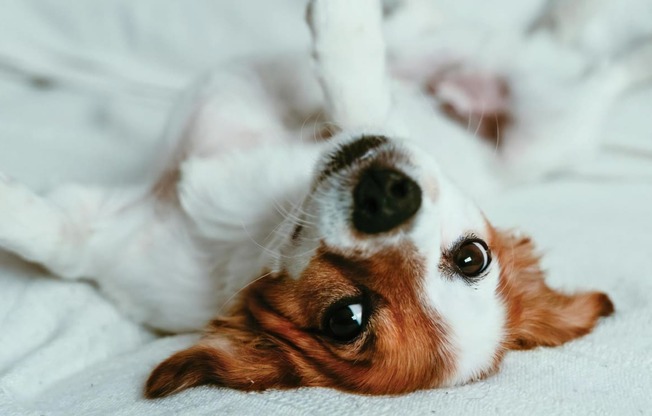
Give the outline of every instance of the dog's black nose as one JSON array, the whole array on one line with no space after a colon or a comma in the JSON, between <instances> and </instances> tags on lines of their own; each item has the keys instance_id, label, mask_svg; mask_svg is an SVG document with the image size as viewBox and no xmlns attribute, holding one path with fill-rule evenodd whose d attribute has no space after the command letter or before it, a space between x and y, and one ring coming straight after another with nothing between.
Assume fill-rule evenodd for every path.
<instances>
[{"instance_id":1,"label":"dog's black nose","mask_svg":"<svg viewBox=\"0 0 652 416\"><path fill-rule=\"evenodd\" d=\"M418 210L421 204L421 190L417 183L402 172L394 169L371 167L362 172L360 179L353 192L354 205L353 218L353 224L356 229L364 233L373 234L388 231L402 224L414 215Z\"/></svg>"}]
</instances>

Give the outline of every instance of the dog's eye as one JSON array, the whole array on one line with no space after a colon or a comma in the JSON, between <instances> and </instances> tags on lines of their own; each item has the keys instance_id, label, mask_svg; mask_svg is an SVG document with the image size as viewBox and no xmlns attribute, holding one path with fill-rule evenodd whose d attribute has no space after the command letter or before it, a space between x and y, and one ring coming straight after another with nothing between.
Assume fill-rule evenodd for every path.
<instances>
[{"instance_id":1,"label":"dog's eye","mask_svg":"<svg viewBox=\"0 0 652 416\"><path fill-rule=\"evenodd\" d=\"M326 334L331 337L339 341L351 341L361 333L363 328L363 304L352 302L350 303L343 303L337 304L329 309L325 316L323 327Z\"/></svg>"},{"instance_id":2,"label":"dog's eye","mask_svg":"<svg viewBox=\"0 0 652 416\"><path fill-rule=\"evenodd\" d=\"M453 256L453 259L456 266L461 274L467 277L477 277L487 269L491 262L491 256L488 248L485 242L477 239L473 239L464 242L456 251Z\"/></svg>"}]
</instances>

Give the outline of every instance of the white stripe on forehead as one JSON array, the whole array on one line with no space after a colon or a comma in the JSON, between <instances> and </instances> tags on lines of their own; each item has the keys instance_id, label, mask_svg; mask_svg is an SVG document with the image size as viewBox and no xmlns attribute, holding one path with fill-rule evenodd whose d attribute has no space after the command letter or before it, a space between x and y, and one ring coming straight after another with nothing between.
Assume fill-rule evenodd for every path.
<instances>
[{"instance_id":1,"label":"white stripe on forehead","mask_svg":"<svg viewBox=\"0 0 652 416\"><path fill-rule=\"evenodd\" d=\"M443 178L439 177L438 196L436 203L429 201L425 203L420 214L419 230L415 234L416 243L426 259L426 270L424 302L439 315L449 329L451 343L455 349L456 357L456 369L448 384L458 384L468 381L492 367L495 354L501 343L505 318L505 309L497 293L499 274L499 267L495 260L486 276L471 286L461 277L444 275L439 268L443 250L449 250L453 244L461 238L472 235L482 239L487 239L487 225L481 212L471 201L465 198Z\"/></svg>"},{"instance_id":2,"label":"white stripe on forehead","mask_svg":"<svg viewBox=\"0 0 652 416\"><path fill-rule=\"evenodd\" d=\"M476 284L472 286L466 283L462 278L456 279L441 275L436 265L429 265L426 280L426 295L428 306L434 309L447 326L451 337L450 341L456 353L456 369L449 381L450 385L461 384L471 380L491 368L503 337L503 327L505 319L505 312L504 307L496 292L499 272L497 265L492 265L489 274Z\"/></svg>"}]
</instances>

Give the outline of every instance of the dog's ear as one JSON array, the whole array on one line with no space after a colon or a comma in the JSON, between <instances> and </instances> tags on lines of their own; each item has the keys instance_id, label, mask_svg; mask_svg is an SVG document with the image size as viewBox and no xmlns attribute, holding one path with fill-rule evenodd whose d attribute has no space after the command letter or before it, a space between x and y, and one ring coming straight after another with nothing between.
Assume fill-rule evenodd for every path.
<instances>
[{"instance_id":1,"label":"dog's ear","mask_svg":"<svg viewBox=\"0 0 652 416\"><path fill-rule=\"evenodd\" d=\"M160 398L193 387L210 384L243 390L262 390L270 388L285 388L297 386L298 381L292 370L291 363L283 359L280 349L261 334L246 325L246 320L239 316L214 320L207 334L198 344L175 354L157 366L148 378L145 388L145 396L149 398Z\"/></svg>"},{"instance_id":2,"label":"dog's ear","mask_svg":"<svg viewBox=\"0 0 652 416\"><path fill-rule=\"evenodd\" d=\"M499 260L501 267L499 292L508 307L507 328L505 347L509 349L528 349L540 346L557 346L588 333L593 329L599 318L613 313L614 307L608 296L600 292L587 292L568 295L552 289L546 285L543 273L539 265L539 258L534 252L534 246L529 238L519 237L503 232L495 232L492 250Z\"/></svg>"},{"instance_id":3,"label":"dog's ear","mask_svg":"<svg viewBox=\"0 0 652 416\"><path fill-rule=\"evenodd\" d=\"M148 378L145 389L145 395L149 398L163 397L178 392L187 388L208 384L219 384L221 379L220 374L223 359L218 349L196 345L186 350L178 352L157 366Z\"/></svg>"}]
</instances>

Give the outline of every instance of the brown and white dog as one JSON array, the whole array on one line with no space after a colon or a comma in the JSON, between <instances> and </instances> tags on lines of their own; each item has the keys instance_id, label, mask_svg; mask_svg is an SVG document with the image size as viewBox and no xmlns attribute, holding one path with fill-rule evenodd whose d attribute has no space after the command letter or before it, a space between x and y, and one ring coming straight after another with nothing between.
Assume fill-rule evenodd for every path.
<instances>
[{"instance_id":1,"label":"brown and white dog","mask_svg":"<svg viewBox=\"0 0 652 416\"><path fill-rule=\"evenodd\" d=\"M600 317L613 313L613 304L603 292L563 294L547 286L530 239L494 228L468 195L490 195L511 182L501 171L532 179L557 167L557 158L572 156L575 146L519 148L517 139L529 131L553 144L559 135L572 131L581 144L590 135L617 91L640 78L637 66L629 63L595 75L571 88L563 86L577 110L555 120L520 116L519 111L533 111L532 101L541 102L514 83L509 84L513 102L503 137L507 158L496 156L492 144L480 141L433 109L433 97L422 92L424 85L440 94L448 113L475 115L474 108L462 105L479 90L496 97L494 117L506 112L504 79L481 76L480 89L465 81L473 71L451 76L449 70L422 71L434 63L429 59L407 59L387 65L380 3L374 0L314 0L309 11L318 76L314 76L308 57L286 57L227 68L203 81L186 100L169 131L175 152L153 181L121 189L65 187L44 198L9 180L0 180L0 246L47 267L62 278L92 279L119 308L141 323L169 332L193 331L210 324L198 344L167 359L154 370L146 384L147 397L160 397L206 383L247 390L318 385L367 394L391 394L468 382L495 372L507 350L559 345L590 332ZM324 111L333 127L322 141L306 130L302 122ZM480 130L483 120L472 120Z\"/></svg>"}]
</instances>

